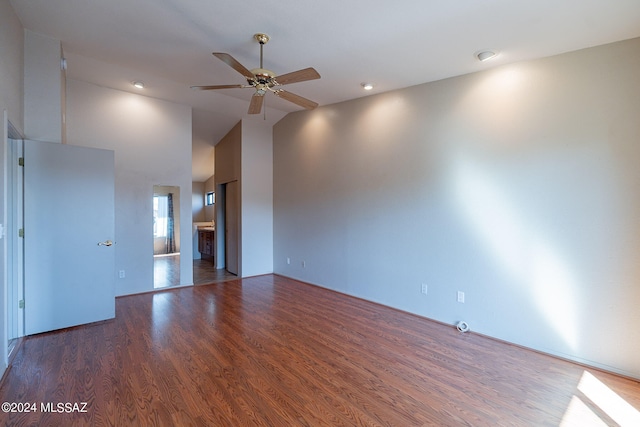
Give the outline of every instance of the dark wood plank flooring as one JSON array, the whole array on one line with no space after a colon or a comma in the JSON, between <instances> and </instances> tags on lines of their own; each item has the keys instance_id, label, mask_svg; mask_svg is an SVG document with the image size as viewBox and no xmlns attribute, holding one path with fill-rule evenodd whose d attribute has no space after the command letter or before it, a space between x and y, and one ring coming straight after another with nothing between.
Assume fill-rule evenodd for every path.
<instances>
[{"instance_id":1,"label":"dark wood plank flooring","mask_svg":"<svg viewBox=\"0 0 640 427\"><path fill-rule=\"evenodd\" d=\"M180 254L170 255L154 256L154 288L157 289L180 285ZM224 269L216 269L212 262L211 258L201 259L193 260L193 283L197 285L206 284L219 283L224 281L237 279L237 276L228 272Z\"/></svg>"},{"instance_id":2,"label":"dark wood plank flooring","mask_svg":"<svg viewBox=\"0 0 640 427\"><path fill-rule=\"evenodd\" d=\"M211 258L205 258L203 259L198 259L193 261L193 280L195 285L218 283L230 280L234 280L238 278L236 275L228 272L224 269L216 269L212 262Z\"/></svg>"},{"instance_id":3,"label":"dark wood plank flooring","mask_svg":"<svg viewBox=\"0 0 640 427\"><path fill-rule=\"evenodd\" d=\"M599 420L605 425L623 425L634 420L640 406L640 383L469 333L463 335L449 326L278 276L270 275L203 286L188 287L117 298L116 319L25 338L0 388L0 402L36 403L36 413L0 413L0 425L105 426L390 426L530 426L589 425L586 420ZM42 413L40 404L87 402L86 413ZM600 402L599 392L617 397L617 410Z\"/></svg>"}]
</instances>

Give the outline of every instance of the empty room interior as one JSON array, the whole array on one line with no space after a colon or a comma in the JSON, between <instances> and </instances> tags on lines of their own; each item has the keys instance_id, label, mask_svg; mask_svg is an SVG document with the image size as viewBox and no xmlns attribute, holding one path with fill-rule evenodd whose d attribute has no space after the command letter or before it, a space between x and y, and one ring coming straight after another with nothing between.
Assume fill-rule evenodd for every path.
<instances>
[{"instance_id":1,"label":"empty room interior","mask_svg":"<svg viewBox=\"0 0 640 427\"><path fill-rule=\"evenodd\" d=\"M404 426L640 426L640 18L640 3L634 0L566 1L348 2L153 0L94 2L67 0L0 0L0 108L3 114L0 186L0 271L4 289L0 296L1 425Z\"/></svg>"}]
</instances>

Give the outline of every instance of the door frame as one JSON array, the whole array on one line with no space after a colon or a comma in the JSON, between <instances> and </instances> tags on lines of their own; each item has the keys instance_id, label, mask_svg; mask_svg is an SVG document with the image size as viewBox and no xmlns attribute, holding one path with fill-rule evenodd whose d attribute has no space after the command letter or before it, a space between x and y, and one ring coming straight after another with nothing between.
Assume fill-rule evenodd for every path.
<instances>
[{"instance_id":1,"label":"door frame","mask_svg":"<svg viewBox=\"0 0 640 427\"><path fill-rule=\"evenodd\" d=\"M4 312L4 325L3 342L1 347L3 363L7 366L10 359L10 354L17 348L19 340L24 336L24 309L20 303L24 298L24 241L19 235L19 230L23 228L24 219L23 210L23 198L24 192L22 167L19 166L19 160L23 155L23 137L8 119L8 111L4 110L2 154L6 180L3 187L4 203L3 221L4 225L2 249L4 250L3 262Z\"/></svg>"}]
</instances>

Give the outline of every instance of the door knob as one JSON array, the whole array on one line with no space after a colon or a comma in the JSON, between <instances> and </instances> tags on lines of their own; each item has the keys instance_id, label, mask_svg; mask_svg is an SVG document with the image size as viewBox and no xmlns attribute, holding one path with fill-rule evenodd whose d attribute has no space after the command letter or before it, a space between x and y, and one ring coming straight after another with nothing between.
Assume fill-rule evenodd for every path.
<instances>
[{"instance_id":1,"label":"door knob","mask_svg":"<svg viewBox=\"0 0 640 427\"><path fill-rule=\"evenodd\" d=\"M103 242L99 242L98 245L99 246L112 246L114 244L111 240L107 240Z\"/></svg>"}]
</instances>

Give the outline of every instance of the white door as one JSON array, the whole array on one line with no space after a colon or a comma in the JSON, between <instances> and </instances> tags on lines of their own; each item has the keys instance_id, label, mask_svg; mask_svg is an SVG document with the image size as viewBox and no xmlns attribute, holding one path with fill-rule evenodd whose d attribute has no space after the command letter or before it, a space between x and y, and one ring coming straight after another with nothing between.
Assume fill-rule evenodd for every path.
<instances>
[{"instance_id":1,"label":"white door","mask_svg":"<svg viewBox=\"0 0 640 427\"><path fill-rule=\"evenodd\" d=\"M107 244L114 239L114 152L110 151L55 143L24 141L24 173L25 331L27 335L103 320L115 317L115 281L114 270L115 248Z\"/></svg>"}]
</instances>

